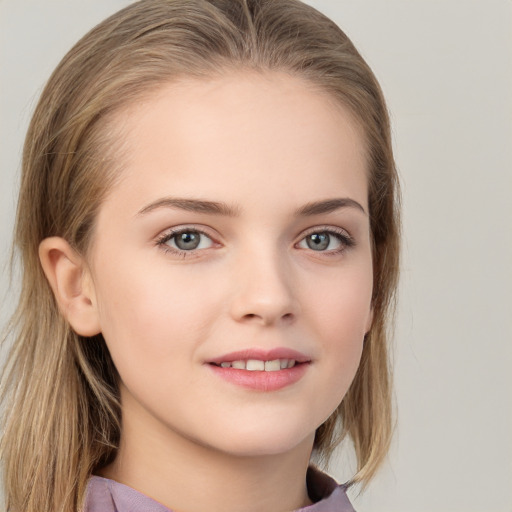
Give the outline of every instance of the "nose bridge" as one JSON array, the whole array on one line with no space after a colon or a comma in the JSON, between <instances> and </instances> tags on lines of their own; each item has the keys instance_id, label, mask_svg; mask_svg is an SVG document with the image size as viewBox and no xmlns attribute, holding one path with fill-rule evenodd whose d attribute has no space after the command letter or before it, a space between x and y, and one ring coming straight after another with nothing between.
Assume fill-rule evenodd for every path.
<instances>
[{"instance_id":1,"label":"nose bridge","mask_svg":"<svg viewBox=\"0 0 512 512\"><path fill-rule=\"evenodd\" d=\"M238 321L255 321L266 325L277 322L283 319L290 320L298 313L298 305L294 291L291 264L285 247L280 247L279 242L259 239L261 243L250 243L239 249L236 259L235 268L235 291L232 303L232 315Z\"/></svg>"}]
</instances>

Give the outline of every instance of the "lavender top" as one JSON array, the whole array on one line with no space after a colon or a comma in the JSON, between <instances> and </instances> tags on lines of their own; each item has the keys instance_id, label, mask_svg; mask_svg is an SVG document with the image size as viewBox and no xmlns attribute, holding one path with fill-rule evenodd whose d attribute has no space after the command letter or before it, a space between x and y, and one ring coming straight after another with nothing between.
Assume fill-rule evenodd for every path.
<instances>
[{"instance_id":1,"label":"lavender top","mask_svg":"<svg viewBox=\"0 0 512 512\"><path fill-rule=\"evenodd\" d=\"M172 510L159 503L147 496L127 486L113 480L93 475L90 479L88 485L84 512L172 512ZM332 478L313 467L309 467L307 474L308 493L314 504L300 509L295 512L355 512L349 501L345 491L345 487L336 483Z\"/></svg>"}]
</instances>

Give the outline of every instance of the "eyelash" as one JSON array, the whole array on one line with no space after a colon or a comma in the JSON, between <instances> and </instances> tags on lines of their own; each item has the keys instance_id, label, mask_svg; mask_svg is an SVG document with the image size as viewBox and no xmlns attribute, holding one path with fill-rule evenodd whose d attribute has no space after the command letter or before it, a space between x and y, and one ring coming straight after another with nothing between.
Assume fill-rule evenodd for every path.
<instances>
[{"instance_id":1,"label":"eyelash","mask_svg":"<svg viewBox=\"0 0 512 512\"><path fill-rule=\"evenodd\" d=\"M215 244L214 239L205 231L195 227L186 227L168 231L161 236L156 241L156 245L164 250L165 253L170 253L184 258L193 257L200 251L205 249L180 250L170 247L167 243L180 234L189 233L199 234L208 238ZM355 240L344 230L331 227L316 227L304 234L298 243L300 243L308 237L314 234L326 234L330 236L334 236L340 243L340 248L334 250L324 251L315 251L310 248L311 252L317 252L325 256L329 257L338 255L346 250L355 246Z\"/></svg>"},{"instance_id":2,"label":"eyelash","mask_svg":"<svg viewBox=\"0 0 512 512\"><path fill-rule=\"evenodd\" d=\"M186 227L168 231L156 240L157 246L161 247L164 252L179 256L183 258L189 257L193 257L197 251L205 250L203 249L196 249L187 251L173 248L166 244L168 242L180 234L189 233L199 234L204 236L212 240L212 243L216 243L213 239L209 234L202 230L198 228L194 227Z\"/></svg>"},{"instance_id":3,"label":"eyelash","mask_svg":"<svg viewBox=\"0 0 512 512\"><path fill-rule=\"evenodd\" d=\"M312 229L304 234L299 242L300 243L308 237L314 234L326 234L330 236L334 236L340 242L340 246L338 249L326 251L314 251L313 249L309 249L313 252L316 252L322 255L327 257L336 256L351 248L355 246L355 240L344 230L339 228L327 227L323 227L319 226Z\"/></svg>"}]
</instances>

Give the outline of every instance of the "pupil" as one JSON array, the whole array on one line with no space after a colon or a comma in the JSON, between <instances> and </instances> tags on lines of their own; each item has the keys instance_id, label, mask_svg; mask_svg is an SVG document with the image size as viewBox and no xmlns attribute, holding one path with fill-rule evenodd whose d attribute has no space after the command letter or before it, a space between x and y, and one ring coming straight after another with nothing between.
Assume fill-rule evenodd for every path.
<instances>
[{"instance_id":1,"label":"pupil","mask_svg":"<svg viewBox=\"0 0 512 512\"><path fill-rule=\"evenodd\" d=\"M179 249L185 250L189 250L197 248L199 244L200 240L200 236L196 233L186 232L188 233L183 233L179 234L176 238L176 244Z\"/></svg>"},{"instance_id":2,"label":"pupil","mask_svg":"<svg viewBox=\"0 0 512 512\"><path fill-rule=\"evenodd\" d=\"M330 236L326 233L316 233L311 235L307 239L307 243L308 247L312 249L317 251L324 250L328 247L330 240Z\"/></svg>"}]
</instances>

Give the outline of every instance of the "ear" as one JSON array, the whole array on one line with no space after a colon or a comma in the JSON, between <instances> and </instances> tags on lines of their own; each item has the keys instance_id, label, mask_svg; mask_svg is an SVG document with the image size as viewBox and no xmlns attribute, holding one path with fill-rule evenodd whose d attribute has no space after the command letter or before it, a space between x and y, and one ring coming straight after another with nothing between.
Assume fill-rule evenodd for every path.
<instances>
[{"instance_id":1,"label":"ear","mask_svg":"<svg viewBox=\"0 0 512 512\"><path fill-rule=\"evenodd\" d=\"M45 274L53 291L60 310L76 333L87 337L95 335L101 332L93 283L90 273L83 259L62 237L48 237L41 242L39 248L39 257Z\"/></svg>"}]
</instances>

